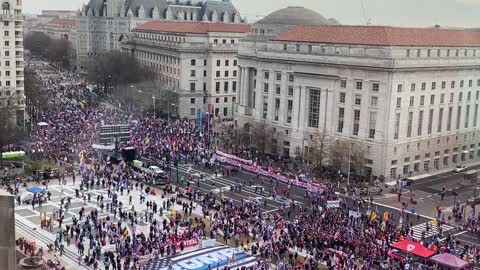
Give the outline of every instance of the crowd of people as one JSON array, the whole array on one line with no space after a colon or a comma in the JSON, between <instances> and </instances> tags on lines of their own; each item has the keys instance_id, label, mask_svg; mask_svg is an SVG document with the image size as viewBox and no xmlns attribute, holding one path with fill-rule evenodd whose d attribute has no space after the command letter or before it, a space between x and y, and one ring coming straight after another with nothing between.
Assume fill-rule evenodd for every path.
<instances>
[{"instance_id":1,"label":"crowd of people","mask_svg":"<svg viewBox=\"0 0 480 270\"><path fill-rule=\"evenodd\" d=\"M152 159L162 159L168 162L189 161L199 166L211 167L213 134L207 129L202 128L187 120L157 118L151 115L117 109L101 105L98 98L76 74L59 71L59 76L45 80L45 85L53 95L55 106L40 112L37 121L47 122L48 126L33 125L31 130L32 138L31 154L36 157L49 159L61 165L77 164L81 172L80 187L76 193L84 202L94 200L101 210L82 208L71 225L62 225L64 218L62 214L69 206L69 202L62 199L58 217L58 224L55 250L63 251L63 243L68 246L74 245L78 253L78 264L99 268L121 270L146 269L147 262L159 256L170 256L186 248L186 243L194 239L216 238L258 257L258 262L254 269L267 269L274 263L279 270L302 269L312 270L320 268L321 263L328 269L410 269L413 265L413 258L408 256L402 261L389 255L389 245L400 240L413 238L411 219L417 217L407 213L397 214L388 212L386 218L373 208L371 202L365 202L359 198L349 201L342 201L338 207L329 207L326 201L339 200L336 194L338 187L332 184L321 194L308 194L309 205L299 206L294 202L276 212L262 213L262 202L256 200L236 202L221 194L217 196L212 193L198 195L199 191L193 185L185 188L168 184L158 194L124 163L106 162L92 147L92 143L98 140L100 125L126 123L133 126L129 142L122 145L135 147L141 156ZM453 236L445 235L447 240L442 242L438 236L431 239L421 239L423 245L438 252L453 252L457 244ZM471 254L466 257L478 263L479 255L477 250L467 247L462 255ZM275 187L285 195L293 188L290 184L280 183ZM91 199L91 191L100 188L108 190L107 196L100 195ZM204 216L192 216L192 210L198 202ZM473 233L480 234L478 228L472 220L470 227ZM128 205L120 199L128 197ZM106 217L100 214L104 211L110 213ZM437 223L441 231L442 221ZM184 211L175 211L176 206ZM163 214L170 214L169 219Z\"/></svg>"}]
</instances>

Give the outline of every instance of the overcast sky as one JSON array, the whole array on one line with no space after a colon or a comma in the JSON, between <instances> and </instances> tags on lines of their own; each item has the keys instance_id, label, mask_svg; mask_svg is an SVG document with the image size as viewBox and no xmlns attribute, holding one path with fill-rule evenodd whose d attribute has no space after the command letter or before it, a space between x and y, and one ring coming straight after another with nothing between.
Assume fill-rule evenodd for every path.
<instances>
[{"instance_id":1,"label":"overcast sky","mask_svg":"<svg viewBox=\"0 0 480 270\"><path fill-rule=\"evenodd\" d=\"M233 0L234 4L240 12L242 16L246 16L250 20L254 20L262 17L277 9L289 6L303 6L314 10L328 18L334 17L343 24L365 24L369 20L371 24L382 25L415 26L431 26L437 24L444 26L461 27L471 27L480 28L480 0ZM81 7L83 3L87 3L89 0L23 0L24 13L39 13L43 9L60 9L75 10Z\"/></svg>"}]
</instances>

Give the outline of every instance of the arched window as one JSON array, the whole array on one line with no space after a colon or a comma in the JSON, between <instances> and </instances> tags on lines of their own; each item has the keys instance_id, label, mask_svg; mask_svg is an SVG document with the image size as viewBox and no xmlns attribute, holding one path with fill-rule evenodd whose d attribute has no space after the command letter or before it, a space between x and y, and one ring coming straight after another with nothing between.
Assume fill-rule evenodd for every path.
<instances>
[{"instance_id":1,"label":"arched window","mask_svg":"<svg viewBox=\"0 0 480 270\"><path fill-rule=\"evenodd\" d=\"M10 13L10 6L9 2L3 2L1 6L2 6L2 14L5 15L9 15Z\"/></svg>"}]
</instances>

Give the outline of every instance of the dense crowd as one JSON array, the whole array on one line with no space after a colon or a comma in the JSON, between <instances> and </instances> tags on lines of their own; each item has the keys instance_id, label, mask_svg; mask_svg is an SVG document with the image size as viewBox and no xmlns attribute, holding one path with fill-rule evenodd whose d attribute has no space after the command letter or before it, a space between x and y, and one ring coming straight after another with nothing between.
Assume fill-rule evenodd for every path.
<instances>
[{"instance_id":1,"label":"dense crowd","mask_svg":"<svg viewBox=\"0 0 480 270\"><path fill-rule=\"evenodd\" d=\"M188 120L155 118L150 115L122 111L106 106L101 106L95 94L75 75L65 72L57 78L46 80L45 85L53 94L56 105L41 113L38 120L46 122L48 126L33 125L31 151L34 156L68 164L79 162L81 173L80 187L76 195L83 198L84 202L94 200L101 210L84 208L74 217L72 225L62 225L64 219L63 214L69 206L69 201L62 199L58 217L58 225L55 249L63 252L63 244L74 245L78 253L78 263L98 268L109 269L146 269L145 263L158 256L170 256L185 248L185 243L194 239L213 238L222 239L225 243L238 247L258 257L259 261L255 269L269 269L271 262L280 270L300 269L317 270L322 263L329 269L410 269L413 265L413 257L407 256L405 260L398 260L389 255L389 245L400 240L413 238L412 220L418 216L406 213L387 213L386 217L372 216L379 211L372 208L372 203L355 197L350 201L342 201L338 207L327 207L327 201L338 200L336 193L338 187L330 184L322 194L308 194L309 205L300 206L294 203L282 207L275 213L262 214L262 202L256 200L235 202L222 194L218 197L212 193L202 194L193 186L183 188L169 184L157 193L124 163L105 162L101 157L92 163L85 162L85 158L96 156L91 144L98 140L99 127L103 124L127 123L133 126L129 142L123 145L135 147L141 156L152 159L163 159L167 162L190 161L197 165L211 168L212 144L212 134ZM453 236L445 235L446 241L440 242L440 235L431 240L421 239L423 245L438 252L453 252L457 244ZM271 192L276 194L275 190L282 190L283 195L289 193L291 185L277 183ZM89 191L100 187L108 190L105 198L102 194L92 199ZM461 256L468 253L476 262L479 258L477 251L467 246ZM200 205L203 217L191 216L195 203ZM480 234L474 219L467 224L473 234ZM439 220L437 227L441 233L444 221ZM102 211L110 213L107 217L99 217ZM247 157L253 157L249 151L241 153ZM128 198L128 205L122 202L121 198ZM170 218L165 218L164 213L171 213ZM173 211L176 206L184 211ZM137 229L146 225L146 231Z\"/></svg>"}]
</instances>

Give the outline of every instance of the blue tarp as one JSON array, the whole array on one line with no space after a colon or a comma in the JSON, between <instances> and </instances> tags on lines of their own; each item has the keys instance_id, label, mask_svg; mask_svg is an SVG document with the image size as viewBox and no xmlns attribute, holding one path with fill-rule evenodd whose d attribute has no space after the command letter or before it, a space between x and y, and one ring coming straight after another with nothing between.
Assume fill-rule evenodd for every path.
<instances>
[{"instance_id":1,"label":"blue tarp","mask_svg":"<svg viewBox=\"0 0 480 270\"><path fill-rule=\"evenodd\" d=\"M43 193L45 190L45 188L39 187L34 187L27 189L28 192L35 193Z\"/></svg>"}]
</instances>

